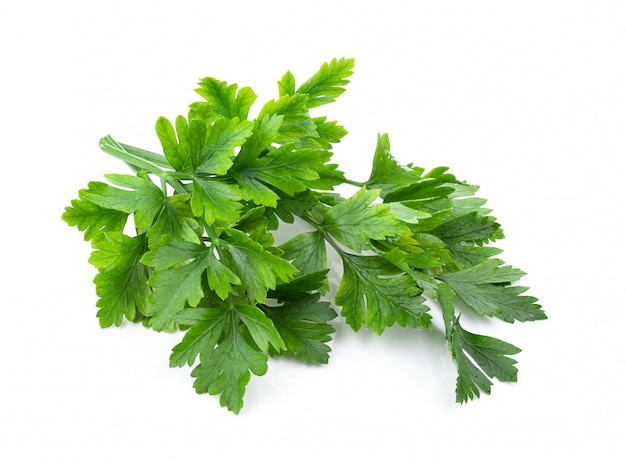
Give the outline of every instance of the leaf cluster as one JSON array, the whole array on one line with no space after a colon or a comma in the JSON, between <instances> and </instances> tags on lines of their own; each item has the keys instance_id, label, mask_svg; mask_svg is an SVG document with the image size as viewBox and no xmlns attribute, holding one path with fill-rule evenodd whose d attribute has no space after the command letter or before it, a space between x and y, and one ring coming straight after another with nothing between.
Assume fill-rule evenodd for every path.
<instances>
[{"instance_id":1,"label":"leaf cluster","mask_svg":"<svg viewBox=\"0 0 626 466\"><path fill-rule=\"evenodd\" d=\"M332 149L347 132L336 122L310 112L333 101L343 93L353 70L353 60L343 58L324 63L318 72L298 86L290 71L278 82L278 97L264 104L254 119L248 116L257 96L251 89L210 78L202 78L196 91L202 99L190 105L186 115L156 120L156 132L163 154L124 144L107 135L100 142L101 150L125 162L133 173L106 175L104 181L91 181L66 208L62 220L82 231L94 249L88 261L98 270L95 279L99 323L103 327L119 326L126 322L140 323L156 331L180 331L183 336L169 357L171 367L191 366L195 391L219 396L221 405L238 414L251 376L266 374L268 358L289 355L311 365L329 362L330 342L338 316L356 331L366 328L380 335L389 326L431 329L433 303L443 316L448 347L458 368L457 401L461 403L490 392L491 380L516 381L515 361L509 357L520 349L494 338L473 334L460 326L460 308L508 322L540 320L546 317L536 299L525 294L526 287L512 285L525 274L495 257L502 251L489 245L504 236L501 228L473 186L459 180L443 166L430 170L400 163L391 155L388 135L379 134L368 180L350 181L332 160ZM333 302L324 299L330 290L328 253L337 254L343 266ZM293 227L290 239L277 245L276 230ZM344 198L337 187L352 185L355 193ZM295 222L308 226L304 231L294 228Z\"/></svg>"}]
</instances>

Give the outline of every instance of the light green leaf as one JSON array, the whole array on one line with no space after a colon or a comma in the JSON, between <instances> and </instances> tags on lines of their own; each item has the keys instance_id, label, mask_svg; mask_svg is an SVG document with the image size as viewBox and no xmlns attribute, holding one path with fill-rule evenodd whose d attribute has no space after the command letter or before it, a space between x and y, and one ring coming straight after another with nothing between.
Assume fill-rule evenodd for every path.
<instances>
[{"instance_id":1,"label":"light green leaf","mask_svg":"<svg viewBox=\"0 0 626 466\"><path fill-rule=\"evenodd\" d=\"M278 115L282 117L282 123L276 136L274 142L281 144L294 143L298 144L304 138L319 138L314 121L311 119L307 105L308 99L306 95L298 94L293 95L285 95L276 100L268 101L260 111L258 119L261 119L268 115Z\"/></svg>"},{"instance_id":2,"label":"light green leaf","mask_svg":"<svg viewBox=\"0 0 626 466\"><path fill-rule=\"evenodd\" d=\"M231 170L235 171L241 167L245 166L261 156L265 151L269 150L271 145L277 138L278 133L282 125L283 119L283 115L270 115L266 114L255 121L254 128L249 138L245 141L235 159Z\"/></svg>"},{"instance_id":3,"label":"light green leaf","mask_svg":"<svg viewBox=\"0 0 626 466\"><path fill-rule=\"evenodd\" d=\"M70 226L76 226L79 231L84 231L84 237L85 241L89 241L101 232L122 232L126 223L128 213L117 210L105 208L86 199L86 195L89 191L84 189L79 191L79 199L75 199L71 201L71 206L66 207L65 211L62 215L62 219Z\"/></svg>"},{"instance_id":4,"label":"light green leaf","mask_svg":"<svg viewBox=\"0 0 626 466\"><path fill-rule=\"evenodd\" d=\"M244 304L237 304L234 308L237 315L247 328L254 341L261 351L267 352L270 346L277 351L282 351L286 349L285 345L280 335L276 329L273 322L258 307Z\"/></svg>"},{"instance_id":5,"label":"light green leaf","mask_svg":"<svg viewBox=\"0 0 626 466\"><path fill-rule=\"evenodd\" d=\"M147 243L145 235L130 237L118 232L105 232L93 238L92 244L94 249L88 261L100 271L93 280L96 286L96 293L99 297L97 304L99 308L97 315L101 327L120 326L125 318L130 321L134 321L138 313L145 315L147 302L150 289L147 282L149 274L148 269L139 261L147 249Z\"/></svg>"},{"instance_id":6,"label":"light green leaf","mask_svg":"<svg viewBox=\"0 0 626 466\"><path fill-rule=\"evenodd\" d=\"M226 256L227 266L237 274L251 302L265 302L267 295L267 290L276 288L278 280L287 281L293 277L297 271L295 267L285 260L267 251L258 243L249 238L245 233L230 228L227 232L229 241L222 241L221 246Z\"/></svg>"},{"instance_id":7,"label":"light green leaf","mask_svg":"<svg viewBox=\"0 0 626 466\"><path fill-rule=\"evenodd\" d=\"M208 255L204 255L181 267L164 270L155 271L150 278L149 282L153 289L149 299L150 304L146 314L151 317L150 323L153 329L159 331L169 325L174 314L188 306L195 307L205 295L202 286L202 276L208 265Z\"/></svg>"},{"instance_id":8,"label":"light green leaf","mask_svg":"<svg viewBox=\"0 0 626 466\"><path fill-rule=\"evenodd\" d=\"M149 298L150 305L147 310L147 315L152 317L150 322L154 330L162 330L171 323L174 315L189 306L194 308L204 296L204 291L202 285L202 276L211 262L212 254L212 249L201 244L195 244L165 237L162 242L144 255L142 262L155 269L149 281L153 291Z\"/></svg>"},{"instance_id":9,"label":"light green leaf","mask_svg":"<svg viewBox=\"0 0 626 466\"><path fill-rule=\"evenodd\" d=\"M99 182L89 183L89 188L84 197L89 201L107 209L111 209L134 214L134 222L136 227L140 229L147 229L151 227L155 217L160 211L164 202L163 191L147 178L128 175L106 175L107 180L119 186L132 189L130 190L121 189Z\"/></svg>"},{"instance_id":10,"label":"light green leaf","mask_svg":"<svg viewBox=\"0 0 626 466\"><path fill-rule=\"evenodd\" d=\"M207 270L207 276L209 287L223 300L227 299L234 291L232 285L240 285L242 280L231 270L210 253L207 257L208 261Z\"/></svg>"},{"instance_id":11,"label":"light green leaf","mask_svg":"<svg viewBox=\"0 0 626 466\"><path fill-rule=\"evenodd\" d=\"M371 248L370 240L383 240L398 237L405 233L407 229L404 223L398 220L395 214L390 213L390 206L383 204L370 205L375 201L379 194L378 190L368 190L362 188L348 199L332 207L325 215L323 221L323 228L343 244L357 252Z\"/></svg>"},{"instance_id":12,"label":"light green leaf","mask_svg":"<svg viewBox=\"0 0 626 466\"><path fill-rule=\"evenodd\" d=\"M387 134L379 134L371 172L369 179L366 183L366 186L371 189L379 189L383 197L403 186L409 185L419 180L422 170L418 170L407 167L399 163L390 153L390 142Z\"/></svg>"},{"instance_id":13,"label":"light green leaf","mask_svg":"<svg viewBox=\"0 0 626 466\"><path fill-rule=\"evenodd\" d=\"M220 180L201 178L197 176L193 176L193 191L191 199L191 205L194 215L204 218L209 224L219 221L229 224L236 223L239 219L240 211L243 206L239 201L243 198L241 192L237 186Z\"/></svg>"},{"instance_id":14,"label":"light green leaf","mask_svg":"<svg viewBox=\"0 0 626 466\"><path fill-rule=\"evenodd\" d=\"M195 362L198 354L210 354L214 349L222 333L229 310L228 308L195 308L197 320L193 326L187 330L181 343L177 344L172 350L170 357L170 367L182 367L186 365L192 366ZM173 320L178 323L185 323L184 319L178 319L178 316L184 312L173 316Z\"/></svg>"},{"instance_id":15,"label":"light green leaf","mask_svg":"<svg viewBox=\"0 0 626 466\"><path fill-rule=\"evenodd\" d=\"M450 286L463 301L480 315L499 318L508 322L541 320L546 318L536 298L521 294L527 291L528 287L518 286L508 286L507 283L514 281L524 275L523 271L507 266L502 266L502 261L495 259L490 259L473 267L456 272L442 274L438 277Z\"/></svg>"},{"instance_id":16,"label":"light green leaf","mask_svg":"<svg viewBox=\"0 0 626 466\"><path fill-rule=\"evenodd\" d=\"M309 95L307 105L311 108L333 102L345 91L344 86L349 83L348 77L353 74L352 70L354 65L354 59L340 58L342 59L334 59L322 65L318 72L309 79L298 88L297 93Z\"/></svg>"},{"instance_id":17,"label":"light green leaf","mask_svg":"<svg viewBox=\"0 0 626 466\"><path fill-rule=\"evenodd\" d=\"M270 151L267 155L251 160L244 166L239 166L233 169L231 173L240 186L245 200L252 200L256 203L270 207L275 207L280 196L269 187L273 187L291 196L298 192L306 191L309 182L319 178L318 170L323 169L331 154L325 150L295 149L293 145L288 144Z\"/></svg>"},{"instance_id":18,"label":"light green leaf","mask_svg":"<svg viewBox=\"0 0 626 466\"><path fill-rule=\"evenodd\" d=\"M219 403L235 413L239 412L243 406L243 399L246 386L250 380L251 372L258 376L264 375L267 371L267 355L249 345L234 323L226 327L227 333L214 350L201 353L200 358L200 364L194 368L191 374L195 378L194 387L198 393L208 393L212 395L221 394Z\"/></svg>"},{"instance_id":19,"label":"light green leaf","mask_svg":"<svg viewBox=\"0 0 626 466\"><path fill-rule=\"evenodd\" d=\"M295 94L296 84L295 79L293 75L290 71L287 71L278 83L279 96L290 95Z\"/></svg>"},{"instance_id":20,"label":"light green leaf","mask_svg":"<svg viewBox=\"0 0 626 466\"><path fill-rule=\"evenodd\" d=\"M256 99L255 93L248 87L243 87L237 92L238 85L234 84L229 85L224 81L220 81L212 77L208 77L200 80L199 87L196 91L200 96L204 97L211 106L214 113L228 119L238 118L240 120L246 120L250 108Z\"/></svg>"},{"instance_id":21,"label":"light green leaf","mask_svg":"<svg viewBox=\"0 0 626 466\"><path fill-rule=\"evenodd\" d=\"M156 124L156 132L162 146L165 156L174 169L181 172L190 172L193 168L190 149L189 136L189 125L183 116L178 116L176 120L176 131L168 119L164 117L158 117Z\"/></svg>"},{"instance_id":22,"label":"light green leaf","mask_svg":"<svg viewBox=\"0 0 626 466\"><path fill-rule=\"evenodd\" d=\"M196 166L196 173L200 173L224 175L232 165L235 147L241 146L252 133L253 123L246 120L240 121L239 118L233 118L229 120L225 118L220 118L213 123L209 128L206 140L198 156L198 160Z\"/></svg>"},{"instance_id":23,"label":"light green leaf","mask_svg":"<svg viewBox=\"0 0 626 466\"><path fill-rule=\"evenodd\" d=\"M420 290L413 279L384 259L378 256L358 256L345 253L341 255L344 269L343 276L335 297L335 303L342 307L341 315L346 317L346 321L356 332L365 323L366 327L371 329L379 335L386 329L396 323L402 327L417 327L430 328L430 317L427 313L428 307L424 305L425 299L419 294Z\"/></svg>"},{"instance_id":24,"label":"light green leaf","mask_svg":"<svg viewBox=\"0 0 626 466\"><path fill-rule=\"evenodd\" d=\"M165 200L163 208L147 233L149 240L151 246L155 245L165 236L178 239L184 241L199 244L200 240L192 225L194 221L188 216L181 211L189 198L189 194L179 194L171 197Z\"/></svg>"}]
</instances>

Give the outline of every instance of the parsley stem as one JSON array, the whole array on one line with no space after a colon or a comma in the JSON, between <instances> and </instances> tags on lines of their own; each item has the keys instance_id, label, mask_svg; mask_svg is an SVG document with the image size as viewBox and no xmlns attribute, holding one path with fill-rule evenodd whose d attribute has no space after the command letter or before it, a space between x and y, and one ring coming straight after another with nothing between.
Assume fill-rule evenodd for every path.
<instances>
[{"instance_id":1,"label":"parsley stem","mask_svg":"<svg viewBox=\"0 0 626 466\"><path fill-rule=\"evenodd\" d=\"M122 160L128 164L135 167L141 168L162 178L166 175L167 171L150 161L144 158L126 151L121 145L110 136L106 136L100 140L100 148L106 153Z\"/></svg>"},{"instance_id":2,"label":"parsley stem","mask_svg":"<svg viewBox=\"0 0 626 466\"><path fill-rule=\"evenodd\" d=\"M151 162L161 167L168 169L172 168L170 164L164 156L144 149L139 148L129 145L123 143L117 142L118 145L127 152L142 158L143 159Z\"/></svg>"},{"instance_id":3,"label":"parsley stem","mask_svg":"<svg viewBox=\"0 0 626 466\"><path fill-rule=\"evenodd\" d=\"M305 214L300 217L312 226L321 233L325 241L328 242L335 251L342 257L345 255L345 251L341 247L329 233L323 228L321 224L320 224L311 217Z\"/></svg>"},{"instance_id":4,"label":"parsley stem","mask_svg":"<svg viewBox=\"0 0 626 466\"><path fill-rule=\"evenodd\" d=\"M358 187L362 187L367 185L367 183L365 182L360 182L344 178L344 182L347 184L349 184Z\"/></svg>"},{"instance_id":5,"label":"parsley stem","mask_svg":"<svg viewBox=\"0 0 626 466\"><path fill-rule=\"evenodd\" d=\"M161 178L168 184L173 187L176 193L181 194L188 194L188 191L182 183L178 180L172 176L174 174L167 172L169 173L164 173L162 177Z\"/></svg>"}]
</instances>

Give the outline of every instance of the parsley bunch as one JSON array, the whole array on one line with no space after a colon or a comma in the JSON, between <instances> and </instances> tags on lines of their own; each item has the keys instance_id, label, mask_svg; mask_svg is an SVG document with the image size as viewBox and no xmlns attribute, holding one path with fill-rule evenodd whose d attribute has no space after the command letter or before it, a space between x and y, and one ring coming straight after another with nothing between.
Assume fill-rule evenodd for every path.
<instances>
[{"instance_id":1,"label":"parsley bunch","mask_svg":"<svg viewBox=\"0 0 626 466\"><path fill-rule=\"evenodd\" d=\"M312 116L310 111L332 102L344 92L353 68L353 59L333 59L299 87L290 71L278 82L278 99L268 101L253 120L247 115L257 96L250 89L210 78L201 79L197 92L203 99L190 105L187 116L179 116L172 122L162 116L155 124L163 155L118 142L108 135L100 141L101 150L125 162L134 174L105 175L107 182L92 181L64 211L63 220L81 231L94 248L89 261L96 269L97 316L102 327L119 326L125 321L139 322L157 331L183 331L182 341L173 348L170 359L171 367L192 366L195 391L220 396L221 404L237 414L242 407L245 388L252 374L264 375L269 358L288 354L308 364L327 364L336 309L355 332L365 327L380 335L389 326L431 329L430 302L442 312L448 348L458 369L456 401L462 403L491 391L492 380L517 381L516 361L509 357L521 350L506 342L466 331L460 324L460 308L508 322L546 319L536 299L524 294L528 288L511 284L525 274L495 257L502 251L487 244L504 237L501 227L476 193L478 188L457 179L444 166L428 171L412 165L403 166L391 155L388 135L379 135L368 180L353 182L331 160L331 148L347 133L343 127L323 116ZM330 291L327 252L336 252L343 266L333 305L322 298ZM273 232L298 220L310 228L293 234L288 241L277 245ZM334 190L344 183L359 189L346 199Z\"/></svg>"}]
</instances>

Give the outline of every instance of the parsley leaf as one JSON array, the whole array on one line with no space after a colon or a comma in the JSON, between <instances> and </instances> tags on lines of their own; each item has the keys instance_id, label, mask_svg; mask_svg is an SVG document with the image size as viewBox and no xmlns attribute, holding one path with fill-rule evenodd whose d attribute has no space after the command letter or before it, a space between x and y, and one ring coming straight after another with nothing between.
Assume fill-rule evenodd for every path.
<instances>
[{"instance_id":1,"label":"parsley leaf","mask_svg":"<svg viewBox=\"0 0 626 466\"><path fill-rule=\"evenodd\" d=\"M515 281L522 277L525 273L518 269L514 269L509 266L502 266L502 261L495 259L489 259L477 265L452 273L440 274L439 278L448 284L461 299L480 315L493 316L500 318L508 322L519 321L541 320L546 318L545 314L537 303L537 299L531 296L521 295L529 288L521 286L511 286L507 283Z\"/></svg>"},{"instance_id":2,"label":"parsley leaf","mask_svg":"<svg viewBox=\"0 0 626 466\"><path fill-rule=\"evenodd\" d=\"M255 94L250 87L243 87L237 91L238 86L235 83L230 85L224 81L220 81L212 77L208 77L200 80L199 87L196 91L200 96L204 97L211 107L211 110L216 114L229 119L237 118L241 120L246 120L250 108L257 98Z\"/></svg>"},{"instance_id":3,"label":"parsley leaf","mask_svg":"<svg viewBox=\"0 0 626 466\"><path fill-rule=\"evenodd\" d=\"M440 285L439 294L443 312L446 332L450 353L457 366L458 374L456 392L457 402L462 403L480 396L481 391L490 395L492 383L490 379L494 377L501 381L513 382L517 381L517 374L516 361L508 356L519 353L520 349L510 344L492 337L474 334L465 330L460 326L458 318L455 314L453 305L454 293L451 288L446 285Z\"/></svg>"},{"instance_id":4,"label":"parsley leaf","mask_svg":"<svg viewBox=\"0 0 626 466\"><path fill-rule=\"evenodd\" d=\"M296 274L297 269L287 261L270 253L264 249L262 245L249 238L246 234L235 229L227 230L228 240L220 243L225 256L225 262L238 276L251 302L265 302L268 289L275 289L279 280L288 281Z\"/></svg>"},{"instance_id":5,"label":"parsley leaf","mask_svg":"<svg viewBox=\"0 0 626 466\"><path fill-rule=\"evenodd\" d=\"M337 292L335 301L337 305L342 306L342 316L346 317L346 322L356 331L365 323L366 327L371 329L378 334L382 334L385 328L391 326L396 323L402 327L417 327L430 328L431 317L427 314L428 308L423 304L425 300L420 294L415 282L409 275L405 274L383 258L376 256L359 256L343 253L342 260L345 271Z\"/></svg>"},{"instance_id":6,"label":"parsley leaf","mask_svg":"<svg viewBox=\"0 0 626 466\"><path fill-rule=\"evenodd\" d=\"M286 349L300 360L306 363L315 364L326 364L329 360L330 347L326 344L331 340L331 335L336 331L330 323L337 315L328 302L320 302L318 294L308 295L297 301L288 302L280 306L264 306L265 313L273 322L278 332L285 343Z\"/></svg>"},{"instance_id":7,"label":"parsley leaf","mask_svg":"<svg viewBox=\"0 0 626 466\"><path fill-rule=\"evenodd\" d=\"M191 374L195 379L194 387L198 393L208 393L212 395L220 395L220 404L235 413L239 412L243 406L243 398L246 386L250 380L252 372L258 376L264 375L267 371L268 356L252 346L239 331L234 318L232 323L226 326L226 331L219 344L214 348L202 353L200 357L201 362L193 370Z\"/></svg>"},{"instance_id":8,"label":"parsley leaf","mask_svg":"<svg viewBox=\"0 0 626 466\"><path fill-rule=\"evenodd\" d=\"M97 304L99 308L97 315L101 327L120 326L124 318L130 321L134 321L138 315L147 315L147 301L150 291L147 281L149 272L141 262L141 258L147 249L147 242L145 234L131 237L118 232L106 232L95 237L91 243L94 249L88 261L97 268L99 272L95 277L96 293L99 297Z\"/></svg>"},{"instance_id":9,"label":"parsley leaf","mask_svg":"<svg viewBox=\"0 0 626 466\"><path fill-rule=\"evenodd\" d=\"M105 174L105 181L91 181L61 214L62 220L79 230L94 249L88 260L96 269L97 317L102 328L140 322L155 331L179 332L183 337L172 349L169 362L172 367L190 366L196 392L219 396L220 404L237 414L243 408L245 391L252 375L265 375L270 357L291 357L307 364L328 364L335 326L345 323L355 331L370 329L378 335L391 326L432 329L432 312L438 309L444 318L445 340L457 369L456 402L464 403L492 390L493 379L509 382L517 381L516 361L510 357L521 350L496 338L472 333L460 325L460 307L485 318L497 317L505 322L544 320L546 316L540 304L518 283L526 274L495 257L503 251L490 245L504 237L502 228L483 199L477 196L478 187L459 180L443 166L429 170L401 162L391 154L389 135L379 133L367 181L351 181L332 159L334 147L348 133L342 124L316 112L345 92L355 60L341 57L323 64L311 77L298 85L292 72L286 72L278 83L278 96L262 105L256 116L250 114L257 97L251 89L209 77L200 80L196 93L205 100L194 102L172 122L165 117L157 118L155 129L163 154L116 141L109 135L100 139L100 149L125 163L132 174ZM344 198L343 186L357 189Z\"/></svg>"},{"instance_id":10,"label":"parsley leaf","mask_svg":"<svg viewBox=\"0 0 626 466\"><path fill-rule=\"evenodd\" d=\"M402 235L407 229L404 223L396 219L396 215L390 212L391 208L386 204L379 204L371 205L378 196L379 190L368 190L362 188L349 199L330 208L325 214L322 226L329 233L346 246L357 252L370 249L370 240L384 240L390 237L396 237Z\"/></svg>"},{"instance_id":11,"label":"parsley leaf","mask_svg":"<svg viewBox=\"0 0 626 466\"><path fill-rule=\"evenodd\" d=\"M329 62L322 65L317 73L310 78L298 88L297 93L308 95L307 105L310 107L315 107L329 103L334 102L336 98L345 92L345 85L349 82L347 78L353 74L352 69L354 65L354 60L342 58L340 59L334 59Z\"/></svg>"},{"instance_id":12,"label":"parsley leaf","mask_svg":"<svg viewBox=\"0 0 626 466\"><path fill-rule=\"evenodd\" d=\"M84 195L87 200L106 209L116 210L130 214L133 213L135 226L140 229L146 229L150 227L155 217L162 207L164 202L163 191L149 180L145 178L127 175L107 175L106 178L113 183L126 188L133 188L129 190L120 189L103 183L89 183L89 189Z\"/></svg>"},{"instance_id":13,"label":"parsley leaf","mask_svg":"<svg viewBox=\"0 0 626 466\"><path fill-rule=\"evenodd\" d=\"M77 227L79 231L84 231L84 238L87 242L99 234L98 233L109 231L118 232L122 232L127 221L128 213L113 209L105 208L88 200L87 197L88 190L83 189L79 191L79 198L71 201L71 206L65 208L62 218L68 225Z\"/></svg>"}]
</instances>

